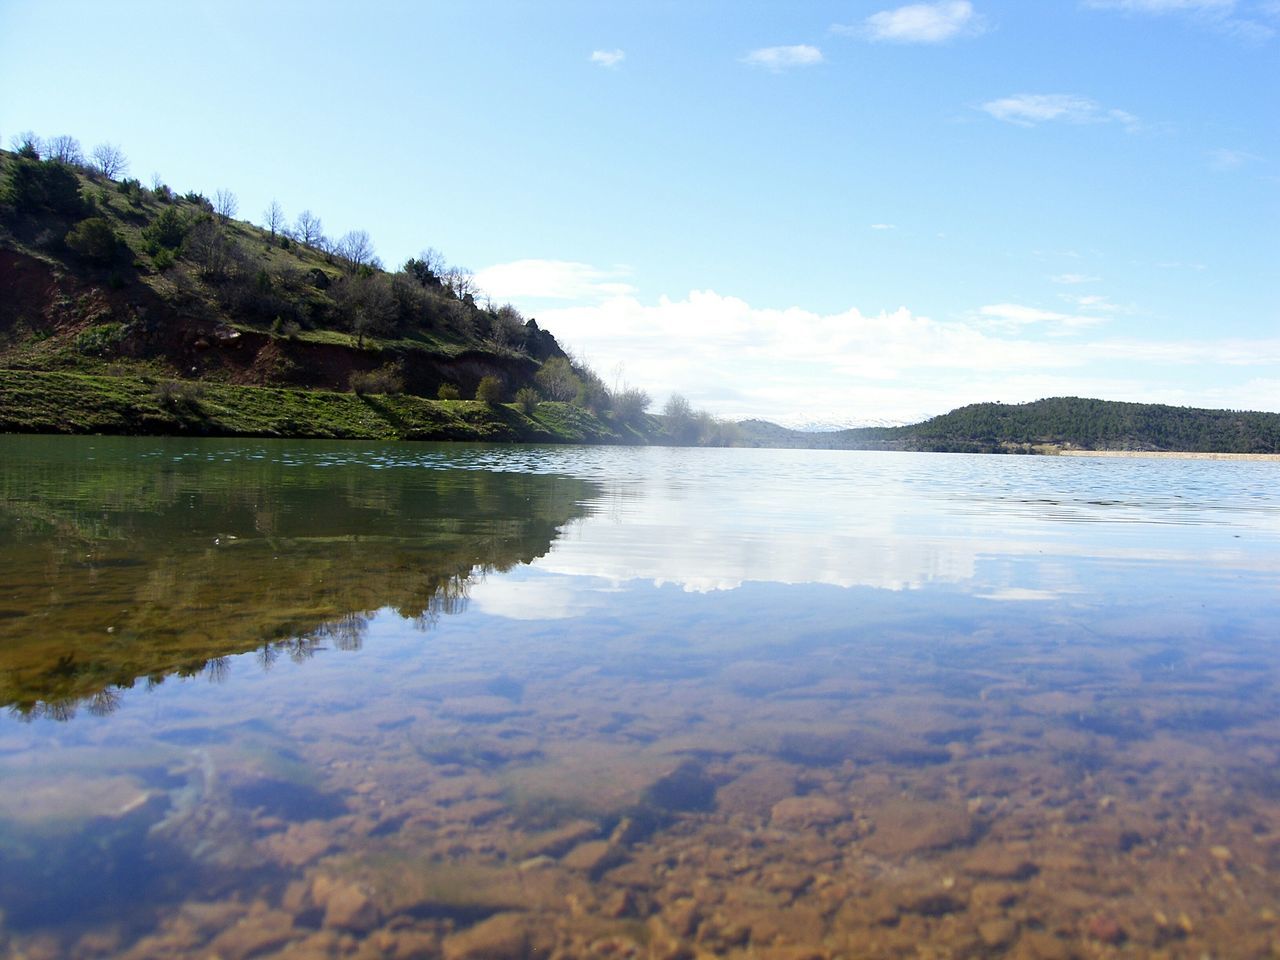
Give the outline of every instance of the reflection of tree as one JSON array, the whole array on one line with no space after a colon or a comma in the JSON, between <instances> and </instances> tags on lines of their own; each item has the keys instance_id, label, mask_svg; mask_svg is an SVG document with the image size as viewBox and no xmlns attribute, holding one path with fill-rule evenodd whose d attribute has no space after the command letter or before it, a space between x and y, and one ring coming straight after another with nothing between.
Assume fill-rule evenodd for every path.
<instances>
[{"instance_id":1,"label":"reflection of tree","mask_svg":"<svg viewBox=\"0 0 1280 960\"><path fill-rule=\"evenodd\" d=\"M25 615L0 619L0 702L21 715L69 719L78 706L109 713L139 678L152 687L170 676L224 678L232 655L254 651L265 670L283 656L302 662L324 649L360 650L373 612L389 606L423 631L466 608L469 581L492 570L505 570L545 554L562 525L579 516L594 491L584 482L560 478L460 470L382 469L337 464L320 469L204 457L192 462L99 457L98 466L87 468L76 441L58 438L65 447L40 440L61 455L0 458L0 582L19 585L7 603ZM0 438L6 445L28 438Z\"/></svg>"},{"instance_id":2,"label":"reflection of tree","mask_svg":"<svg viewBox=\"0 0 1280 960\"><path fill-rule=\"evenodd\" d=\"M337 649L345 651L358 651L362 648L364 634L367 630L370 620L368 615L352 613L319 626L314 634L319 643L332 643Z\"/></svg>"}]
</instances>

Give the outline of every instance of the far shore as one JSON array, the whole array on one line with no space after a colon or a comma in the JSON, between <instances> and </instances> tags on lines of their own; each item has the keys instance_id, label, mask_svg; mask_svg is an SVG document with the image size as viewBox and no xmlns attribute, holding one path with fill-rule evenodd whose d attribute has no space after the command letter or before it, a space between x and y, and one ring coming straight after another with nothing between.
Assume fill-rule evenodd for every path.
<instances>
[{"instance_id":1,"label":"far shore","mask_svg":"<svg viewBox=\"0 0 1280 960\"><path fill-rule=\"evenodd\" d=\"M1280 453L1267 454L1165 451L1083 450L1059 450L1057 456L1165 459L1231 460L1254 461L1280 461Z\"/></svg>"}]
</instances>

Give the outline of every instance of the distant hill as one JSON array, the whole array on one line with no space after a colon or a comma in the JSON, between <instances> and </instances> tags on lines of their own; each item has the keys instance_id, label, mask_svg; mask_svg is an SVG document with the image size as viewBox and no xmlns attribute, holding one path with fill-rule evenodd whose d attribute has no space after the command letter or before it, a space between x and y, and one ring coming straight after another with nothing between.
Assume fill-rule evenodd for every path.
<instances>
[{"instance_id":1,"label":"distant hill","mask_svg":"<svg viewBox=\"0 0 1280 960\"><path fill-rule=\"evenodd\" d=\"M918 424L887 428L860 428L830 433L812 434L787 429L764 421L746 421L738 425L743 444L755 446L964 452L1049 453L1072 449L1089 450L1168 451L1231 453L1280 453L1280 414L1191 408L1059 396L1024 404L981 403L966 406Z\"/></svg>"}]
</instances>

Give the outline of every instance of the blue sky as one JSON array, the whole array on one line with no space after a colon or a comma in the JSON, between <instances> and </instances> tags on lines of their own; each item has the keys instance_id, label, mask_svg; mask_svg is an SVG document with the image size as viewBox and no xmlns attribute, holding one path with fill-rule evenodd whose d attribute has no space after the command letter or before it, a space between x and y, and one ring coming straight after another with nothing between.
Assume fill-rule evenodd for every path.
<instances>
[{"instance_id":1,"label":"blue sky","mask_svg":"<svg viewBox=\"0 0 1280 960\"><path fill-rule=\"evenodd\" d=\"M175 3L0 0L0 137L26 131L120 144L144 183L155 173L179 190L234 190L243 217L259 221L272 198L291 216L310 208L332 236L365 228L390 267L428 246L473 269L494 301L516 303L607 377L646 387L660 401L673 389L719 414L784 419L917 419L966 403L1064 394L1280 411L1280 1L1276 0L958 0L904 5L880 2L571 2Z\"/></svg>"}]
</instances>

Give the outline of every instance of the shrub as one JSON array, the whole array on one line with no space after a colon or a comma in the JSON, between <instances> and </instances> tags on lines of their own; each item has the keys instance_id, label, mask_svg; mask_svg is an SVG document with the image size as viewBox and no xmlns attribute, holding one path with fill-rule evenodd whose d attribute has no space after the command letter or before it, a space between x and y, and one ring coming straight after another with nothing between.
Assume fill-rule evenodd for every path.
<instances>
[{"instance_id":1,"label":"shrub","mask_svg":"<svg viewBox=\"0 0 1280 960\"><path fill-rule=\"evenodd\" d=\"M188 229L188 221L175 207L167 207L141 232L145 241L174 250L180 249Z\"/></svg>"},{"instance_id":2,"label":"shrub","mask_svg":"<svg viewBox=\"0 0 1280 960\"><path fill-rule=\"evenodd\" d=\"M78 352L87 355L103 356L114 352L121 342L125 339L127 332L125 325L118 322L109 322L91 326L80 332L75 339L75 345Z\"/></svg>"},{"instance_id":3,"label":"shrub","mask_svg":"<svg viewBox=\"0 0 1280 960\"><path fill-rule=\"evenodd\" d=\"M526 386L519 389L515 395L515 402L523 413L528 416L532 416L536 411L541 398L538 392L531 388Z\"/></svg>"},{"instance_id":4,"label":"shrub","mask_svg":"<svg viewBox=\"0 0 1280 960\"><path fill-rule=\"evenodd\" d=\"M161 246L152 256L153 265L157 271L163 272L172 268L176 262L174 254L172 251Z\"/></svg>"},{"instance_id":5,"label":"shrub","mask_svg":"<svg viewBox=\"0 0 1280 960\"><path fill-rule=\"evenodd\" d=\"M625 422L632 423L638 421L651 404L651 398L646 392L638 388L626 388L613 396L613 408L618 417Z\"/></svg>"},{"instance_id":6,"label":"shrub","mask_svg":"<svg viewBox=\"0 0 1280 960\"><path fill-rule=\"evenodd\" d=\"M349 380L352 391L358 395L375 394L397 394L402 392L404 388L403 378L398 365L388 364L376 370L370 371L357 371L352 373Z\"/></svg>"},{"instance_id":7,"label":"shrub","mask_svg":"<svg viewBox=\"0 0 1280 960\"><path fill-rule=\"evenodd\" d=\"M190 408L197 406L200 399L203 395L203 385L197 382L187 381L166 380L158 383L152 388L152 394L160 405L169 409Z\"/></svg>"},{"instance_id":8,"label":"shrub","mask_svg":"<svg viewBox=\"0 0 1280 960\"><path fill-rule=\"evenodd\" d=\"M439 400L456 400L460 399L460 393L459 389L455 384L449 383L444 383L440 385L437 394Z\"/></svg>"},{"instance_id":9,"label":"shrub","mask_svg":"<svg viewBox=\"0 0 1280 960\"><path fill-rule=\"evenodd\" d=\"M141 182L135 178L126 178L118 183L117 187L117 191L126 197L132 206L137 207L141 205L143 188Z\"/></svg>"},{"instance_id":10,"label":"shrub","mask_svg":"<svg viewBox=\"0 0 1280 960\"><path fill-rule=\"evenodd\" d=\"M123 244L109 222L102 218L90 218L79 222L66 236L65 241L67 246L85 259L100 263L111 263L121 251Z\"/></svg>"},{"instance_id":11,"label":"shrub","mask_svg":"<svg viewBox=\"0 0 1280 960\"><path fill-rule=\"evenodd\" d=\"M592 370L584 365L580 365L574 370L581 382L573 401L576 405L598 414L612 408L613 398L611 393L601 378Z\"/></svg>"},{"instance_id":12,"label":"shrub","mask_svg":"<svg viewBox=\"0 0 1280 960\"><path fill-rule=\"evenodd\" d=\"M583 386L583 383L573 371L568 359L560 357L553 357L545 362L536 374L536 381L547 397L552 400L565 401L572 400Z\"/></svg>"},{"instance_id":13,"label":"shrub","mask_svg":"<svg viewBox=\"0 0 1280 960\"><path fill-rule=\"evenodd\" d=\"M475 399L489 405L494 405L501 402L503 394L503 383L495 376L485 376L480 381L476 390Z\"/></svg>"}]
</instances>

